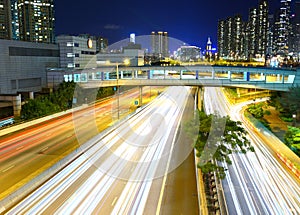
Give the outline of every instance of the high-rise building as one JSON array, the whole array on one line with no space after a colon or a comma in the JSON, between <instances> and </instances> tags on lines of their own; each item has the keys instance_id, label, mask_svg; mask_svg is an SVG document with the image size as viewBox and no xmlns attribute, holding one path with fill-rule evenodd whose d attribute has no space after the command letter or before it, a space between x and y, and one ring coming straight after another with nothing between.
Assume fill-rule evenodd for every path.
<instances>
[{"instance_id":1,"label":"high-rise building","mask_svg":"<svg viewBox=\"0 0 300 215\"><path fill-rule=\"evenodd\" d=\"M10 0L11 2L11 17L12 33L12 38L13 40L17 40L21 39L19 37L19 25L18 8L18 0Z\"/></svg>"},{"instance_id":2,"label":"high-rise building","mask_svg":"<svg viewBox=\"0 0 300 215\"><path fill-rule=\"evenodd\" d=\"M152 53L156 56L161 58L162 57L169 57L169 42L168 33L166 32L158 31L157 33L153 31L151 34L151 41Z\"/></svg>"},{"instance_id":3,"label":"high-rise building","mask_svg":"<svg viewBox=\"0 0 300 215\"><path fill-rule=\"evenodd\" d=\"M241 15L238 14L233 17L229 17L224 21L219 21L218 30L218 49L219 57L227 58L232 59L244 59L263 58L266 56L268 36L268 0L260 0L258 8L251 8L249 11L249 15L247 23L243 21Z\"/></svg>"},{"instance_id":4,"label":"high-rise building","mask_svg":"<svg viewBox=\"0 0 300 215\"><path fill-rule=\"evenodd\" d=\"M300 46L300 1L298 0L295 2L294 3L294 11L290 18L292 20L290 20L292 28L292 30L290 34L289 35L289 52L294 54L293 55L297 58L299 58Z\"/></svg>"},{"instance_id":5,"label":"high-rise building","mask_svg":"<svg viewBox=\"0 0 300 215\"><path fill-rule=\"evenodd\" d=\"M11 22L10 5L10 0L0 0L0 39L11 39L12 37Z\"/></svg>"},{"instance_id":6,"label":"high-rise building","mask_svg":"<svg viewBox=\"0 0 300 215\"><path fill-rule=\"evenodd\" d=\"M221 58L239 59L243 58L244 54L243 52L244 46L244 24L240 15L236 15L235 17L229 17L225 20L220 20L218 24L218 56Z\"/></svg>"},{"instance_id":7,"label":"high-rise building","mask_svg":"<svg viewBox=\"0 0 300 215\"><path fill-rule=\"evenodd\" d=\"M212 56L212 43L210 39L210 37L208 37L208 40L206 46L206 53L205 54L206 58L210 60Z\"/></svg>"},{"instance_id":8,"label":"high-rise building","mask_svg":"<svg viewBox=\"0 0 300 215\"><path fill-rule=\"evenodd\" d=\"M226 48L224 42L225 44L225 21L223 20L219 20L218 25L218 58L222 58L228 54L225 52Z\"/></svg>"},{"instance_id":9,"label":"high-rise building","mask_svg":"<svg viewBox=\"0 0 300 215\"><path fill-rule=\"evenodd\" d=\"M54 0L18 0L18 3L19 33L20 40L27 41L35 42L50 43L55 43L54 24L55 19L54 16Z\"/></svg>"},{"instance_id":10,"label":"high-rise building","mask_svg":"<svg viewBox=\"0 0 300 215\"><path fill-rule=\"evenodd\" d=\"M291 30L291 25L290 21L291 13L291 0L281 0L281 3L280 8L276 15L275 28L275 33L274 37L276 41L275 42L275 51L277 54L284 55L288 54L289 48L289 41Z\"/></svg>"},{"instance_id":11,"label":"high-rise building","mask_svg":"<svg viewBox=\"0 0 300 215\"><path fill-rule=\"evenodd\" d=\"M249 45L248 46L249 50L248 54L248 59L251 59L255 57L256 51L256 38L257 40L256 29L258 16L257 12L258 13L256 8L251 8L249 11L249 19L247 24L248 40Z\"/></svg>"},{"instance_id":12,"label":"high-rise building","mask_svg":"<svg viewBox=\"0 0 300 215\"><path fill-rule=\"evenodd\" d=\"M242 50L242 38L244 29L243 28L243 24L241 15L236 15L233 19L232 37L232 55L234 59L241 59L243 55Z\"/></svg>"},{"instance_id":13,"label":"high-rise building","mask_svg":"<svg viewBox=\"0 0 300 215\"><path fill-rule=\"evenodd\" d=\"M266 54L267 49L267 45L268 25L268 11L269 13L268 6L268 1L266 0L260 0L258 9L256 29L257 40L256 41L256 48L255 53L257 57L259 57L264 58Z\"/></svg>"},{"instance_id":14,"label":"high-rise building","mask_svg":"<svg viewBox=\"0 0 300 215\"><path fill-rule=\"evenodd\" d=\"M97 38L96 43L96 49L97 53L105 53L107 51L108 43L108 39L100 36L100 37Z\"/></svg>"}]
</instances>

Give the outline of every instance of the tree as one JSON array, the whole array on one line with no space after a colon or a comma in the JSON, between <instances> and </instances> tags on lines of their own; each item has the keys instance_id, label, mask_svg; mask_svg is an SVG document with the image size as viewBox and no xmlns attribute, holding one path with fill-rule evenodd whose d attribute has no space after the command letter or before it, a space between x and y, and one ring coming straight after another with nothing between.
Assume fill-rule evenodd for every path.
<instances>
[{"instance_id":1,"label":"tree","mask_svg":"<svg viewBox=\"0 0 300 215\"><path fill-rule=\"evenodd\" d=\"M300 156L300 128L289 126L288 125L288 130L285 135L284 137L285 141L285 144L293 151L299 156Z\"/></svg>"},{"instance_id":2,"label":"tree","mask_svg":"<svg viewBox=\"0 0 300 215\"><path fill-rule=\"evenodd\" d=\"M281 104L281 105L290 115L295 114L296 114L299 119L300 115L300 86L295 86L297 87L291 87L288 92L284 92L279 100Z\"/></svg>"},{"instance_id":3,"label":"tree","mask_svg":"<svg viewBox=\"0 0 300 215\"><path fill-rule=\"evenodd\" d=\"M231 163L230 154L235 153L245 153L249 151L254 151L254 148L250 145L250 141L246 137L247 133L243 127L241 126L241 122L232 121L228 116L224 117L221 117L215 114L206 115L204 112L199 112L199 119L200 121L198 138L195 145L197 152L196 156L200 157L200 161L197 165L203 173L207 173L215 171L220 178L225 178L225 170L222 166L218 165L218 162L225 162L230 165Z\"/></svg>"}]
</instances>

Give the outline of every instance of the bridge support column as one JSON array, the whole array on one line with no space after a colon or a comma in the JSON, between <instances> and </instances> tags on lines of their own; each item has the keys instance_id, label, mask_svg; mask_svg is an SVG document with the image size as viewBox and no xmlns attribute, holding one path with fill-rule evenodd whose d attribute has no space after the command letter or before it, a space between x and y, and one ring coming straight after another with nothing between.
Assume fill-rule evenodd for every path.
<instances>
[{"instance_id":1,"label":"bridge support column","mask_svg":"<svg viewBox=\"0 0 300 215\"><path fill-rule=\"evenodd\" d=\"M215 72L216 71L212 70L212 79L215 79Z\"/></svg>"},{"instance_id":2,"label":"bridge support column","mask_svg":"<svg viewBox=\"0 0 300 215\"><path fill-rule=\"evenodd\" d=\"M285 77L282 73L282 83L284 83L284 77Z\"/></svg>"},{"instance_id":3,"label":"bridge support column","mask_svg":"<svg viewBox=\"0 0 300 215\"><path fill-rule=\"evenodd\" d=\"M123 79L123 71L120 72L121 76L121 79Z\"/></svg>"},{"instance_id":4,"label":"bridge support column","mask_svg":"<svg viewBox=\"0 0 300 215\"><path fill-rule=\"evenodd\" d=\"M198 102L197 106L199 111L202 111L202 107L203 95L203 90L200 86L198 89L198 93L197 98Z\"/></svg>"},{"instance_id":5,"label":"bridge support column","mask_svg":"<svg viewBox=\"0 0 300 215\"><path fill-rule=\"evenodd\" d=\"M139 88L140 93L139 97L140 95L139 101L139 105L142 106L143 102L142 104L143 100L143 88L141 85Z\"/></svg>"},{"instance_id":6,"label":"bridge support column","mask_svg":"<svg viewBox=\"0 0 300 215\"><path fill-rule=\"evenodd\" d=\"M29 92L29 97L30 99L34 99L34 93L33 92Z\"/></svg>"},{"instance_id":7,"label":"bridge support column","mask_svg":"<svg viewBox=\"0 0 300 215\"><path fill-rule=\"evenodd\" d=\"M182 78L183 71L181 70L180 70L180 81Z\"/></svg>"},{"instance_id":8,"label":"bridge support column","mask_svg":"<svg viewBox=\"0 0 300 215\"><path fill-rule=\"evenodd\" d=\"M135 73L135 77L133 78L138 78L138 71L136 69Z\"/></svg>"},{"instance_id":9,"label":"bridge support column","mask_svg":"<svg viewBox=\"0 0 300 215\"><path fill-rule=\"evenodd\" d=\"M199 78L199 71L197 69L196 74L196 80L200 79Z\"/></svg>"},{"instance_id":10,"label":"bridge support column","mask_svg":"<svg viewBox=\"0 0 300 215\"><path fill-rule=\"evenodd\" d=\"M21 110L21 94L17 95L19 96L14 96L13 99L13 107L14 117L16 117L20 116Z\"/></svg>"},{"instance_id":11,"label":"bridge support column","mask_svg":"<svg viewBox=\"0 0 300 215\"><path fill-rule=\"evenodd\" d=\"M280 74L277 74L277 82L281 81L280 80Z\"/></svg>"},{"instance_id":12,"label":"bridge support column","mask_svg":"<svg viewBox=\"0 0 300 215\"><path fill-rule=\"evenodd\" d=\"M231 79L231 71L228 71L228 79Z\"/></svg>"},{"instance_id":13,"label":"bridge support column","mask_svg":"<svg viewBox=\"0 0 300 215\"><path fill-rule=\"evenodd\" d=\"M106 80L109 80L109 72L107 72L106 75Z\"/></svg>"}]
</instances>

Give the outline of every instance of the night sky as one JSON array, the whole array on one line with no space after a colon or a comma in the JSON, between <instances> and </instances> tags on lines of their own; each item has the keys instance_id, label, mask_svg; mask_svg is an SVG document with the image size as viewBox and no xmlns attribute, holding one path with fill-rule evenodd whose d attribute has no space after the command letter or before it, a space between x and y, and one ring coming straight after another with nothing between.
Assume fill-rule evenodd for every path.
<instances>
[{"instance_id":1,"label":"night sky","mask_svg":"<svg viewBox=\"0 0 300 215\"><path fill-rule=\"evenodd\" d=\"M138 36L145 35L150 35L152 31L168 31L168 36L184 42L189 45L195 45L204 48L208 37L211 37L213 47L217 47L217 28L218 20L227 18L229 16L233 16L238 13L242 15L243 20L247 20L249 8L258 6L258 0L186 0L182 1L156 0L145 1L141 0L84 0L55 0L56 31L56 35L65 34L77 35L86 33L97 36L102 36L108 38L109 44L128 38L130 33L134 33ZM270 11L272 12L279 7L280 0L269 0Z\"/></svg>"}]
</instances>

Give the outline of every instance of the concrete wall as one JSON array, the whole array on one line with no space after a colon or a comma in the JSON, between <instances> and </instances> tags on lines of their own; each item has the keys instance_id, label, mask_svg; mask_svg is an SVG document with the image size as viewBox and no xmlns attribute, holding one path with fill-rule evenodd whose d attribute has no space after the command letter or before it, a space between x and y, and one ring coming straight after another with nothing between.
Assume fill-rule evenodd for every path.
<instances>
[{"instance_id":1,"label":"concrete wall","mask_svg":"<svg viewBox=\"0 0 300 215\"><path fill-rule=\"evenodd\" d=\"M0 94L13 94L19 92L40 91L42 87L46 87L46 68L53 67L58 67L59 63L59 54L58 45L52 44L47 44L27 42L10 40L0 40Z\"/></svg>"}]
</instances>

